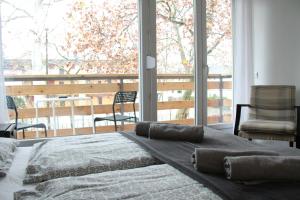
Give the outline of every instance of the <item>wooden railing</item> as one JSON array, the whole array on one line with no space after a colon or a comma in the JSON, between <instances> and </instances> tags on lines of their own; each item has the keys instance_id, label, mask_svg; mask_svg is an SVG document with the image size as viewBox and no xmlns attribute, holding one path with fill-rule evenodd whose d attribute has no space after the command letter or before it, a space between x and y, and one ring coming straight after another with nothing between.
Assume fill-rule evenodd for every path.
<instances>
[{"instance_id":1,"label":"wooden railing","mask_svg":"<svg viewBox=\"0 0 300 200\"><path fill-rule=\"evenodd\" d=\"M37 95L53 96L85 94L94 98L94 114L108 114L112 112L111 105L98 104L97 97L100 94L114 93L121 90L125 91L138 90L137 75L23 75L21 76L6 76L6 89L7 95L14 96L20 96L31 97ZM208 116L208 123L231 122L231 114L223 114L223 107L232 107L232 101L223 97L223 90L232 90L232 85L231 76L210 75L208 82L208 90L217 90L220 98L214 99L208 99L208 107L219 108L219 115L214 115ZM158 75L158 82L157 87L159 92L168 91L189 90L193 90L194 84L192 81L192 75L182 75L169 74L165 75ZM158 110L185 109L194 107L194 101L190 100L176 100L168 101L158 102ZM19 109L19 118L24 119L35 119L35 109L31 104L31 107L27 105L24 109ZM75 111L75 115L91 115L90 105L77 105ZM67 116L71 114L70 107L56 107L56 116ZM39 117L51 117L52 113L51 108L44 107L38 109ZM113 126L96 126L96 132L103 132L114 131ZM185 124L192 124L194 119L180 119L176 120L170 120L169 122ZM88 134L92 132L92 127L86 128L78 128L76 132L83 134ZM72 128L68 129L62 129L58 130L58 135L68 135L72 133ZM25 137L34 137L35 132L28 130ZM132 112L131 108L125 105L122 109L125 112ZM127 124L124 127L125 130L131 129L133 125ZM53 131L49 129L49 136L53 135Z\"/></svg>"}]
</instances>

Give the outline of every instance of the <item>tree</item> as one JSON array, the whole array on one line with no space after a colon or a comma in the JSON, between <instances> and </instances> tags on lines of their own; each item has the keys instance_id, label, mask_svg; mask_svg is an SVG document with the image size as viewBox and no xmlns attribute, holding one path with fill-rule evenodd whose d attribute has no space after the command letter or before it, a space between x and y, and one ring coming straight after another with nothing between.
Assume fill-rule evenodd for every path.
<instances>
[{"instance_id":1,"label":"tree","mask_svg":"<svg viewBox=\"0 0 300 200\"><path fill-rule=\"evenodd\" d=\"M65 38L65 42L61 44L54 41L49 41L49 45L53 46L61 58L65 60L60 67L68 73L90 72L107 73L137 73L137 59L138 27L137 4L136 0L95 1L76 0L70 2L70 8L67 12L64 21L66 31ZM160 56L170 52L180 56L180 62L176 64L178 69L183 68L176 73L192 73L193 59L193 0L157 0L157 36L158 41L157 49L160 65L165 65L163 70L159 68L159 73L166 71L168 63L168 58ZM211 54L219 45L224 40L231 37L231 17L230 12L231 0L207 0L207 9L208 54ZM66 0L33 0L30 2L35 4L36 9L41 10L41 16L37 16L19 5L15 1L0 0L1 3L4 4L12 10L11 14L5 17L2 22L5 25L11 22L24 18L32 20L33 26L28 31L35 35L35 41L41 45L44 45L45 35L45 26L50 34L52 29L46 26L49 9L53 7L58 3L67 2ZM40 17L42 20L35 20Z\"/></svg>"},{"instance_id":2,"label":"tree","mask_svg":"<svg viewBox=\"0 0 300 200\"><path fill-rule=\"evenodd\" d=\"M137 50L138 36L138 25L137 6L135 0L116 1L112 2L106 1L92 1L76 0L67 14L66 19L69 25L69 29L66 35L66 43L60 49L65 55L65 59L77 60L81 70L86 71L92 71L105 74L118 73L137 73L137 64L138 54ZM193 59L193 39L194 35L193 24L193 5L192 0L157 0L157 27L158 45L157 47L159 56L174 48L174 53L180 55L180 63L184 69L179 73L192 73ZM223 40L231 36L231 31L230 0L209 0L207 11L208 54L214 51ZM70 61L68 68L75 68L77 65ZM160 62L160 64L164 63L165 59ZM163 72L160 67L158 72ZM162 41L166 41L167 45Z\"/></svg>"},{"instance_id":3,"label":"tree","mask_svg":"<svg viewBox=\"0 0 300 200\"><path fill-rule=\"evenodd\" d=\"M78 61L79 67L80 70L85 71L95 72L103 74L137 74L138 54L138 49L137 45L138 37L138 21L136 2L128 0L126 1L119 1L112 3L105 1L98 2L96 1L87 2L83 0L77 0L73 5L70 11L67 15L66 19L69 25L69 30L66 36L66 44L60 48L65 52L67 58L71 58ZM70 68L76 67L75 62L70 62Z\"/></svg>"}]
</instances>

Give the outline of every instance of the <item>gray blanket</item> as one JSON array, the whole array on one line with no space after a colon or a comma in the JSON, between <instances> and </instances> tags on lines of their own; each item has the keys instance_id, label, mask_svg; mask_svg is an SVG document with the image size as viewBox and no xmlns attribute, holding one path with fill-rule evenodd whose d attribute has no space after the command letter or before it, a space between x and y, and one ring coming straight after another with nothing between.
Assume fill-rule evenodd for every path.
<instances>
[{"instance_id":1,"label":"gray blanket","mask_svg":"<svg viewBox=\"0 0 300 200\"><path fill-rule=\"evenodd\" d=\"M300 181L300 156L244 156L240 157L225 157L225 165L226 177L231 180L242 181Z\"/></svg>"},{"instance_id":2,"label":"gray blanket","mask_svg":"<svg viewBox=\"0 0 300 200\"><path fill-rule=\"evenodd\" d=\"M79 136L64 138L57 138L52 140L48 140L34 145L32 153L26 171L26 175L24 181L25 184L36 183L55 178L70 176L79 176L94 173L123 169L127 169L146 166L156 164L156 160L133 141L129 140L118 133L111 133L109 134L104 134L85 136Z\"/></svg>"},{"instance_id":3,"label":"gray blanket","mask_svg":"<svg viewBox=\"0 0 300 200\"><path fill-rule=\"evenodd\" d=\"M199 171L207 173L223 174L225 173L224 166L224 158L226 157L241 156L262 155L278 156L279 154L273 151L259 150L260 149L254 150L243 150L223 149L201 148L196 148L194 154L193 152L192 163L194 164L194 168L198 170Z\"/></svg>"},{"instance_id":4,"label":"gray blanket","mask_svg":"<svg viewBox=\"0 0 300 200\"><path fill-rule=\"evenodd\" d=\"M121 170L117 171L100 173L77 177L69 177L51 180L38 184L33 191L24 190L15 193L15 200L41 200L48 199L63 200L67 199L78 200L100 200L104 199L117 200L121 199L144 200L156 200L160 199L171 200L218 200L221 198L210 190L172 167L168 165L155 165L146 167L126 170Z\"/></svg>"},{"instance_id":5,"label":"gray blanket","mask_svg":"<svg viewBox=\"0 0 300 200\"><path fill-rule=\"evenodd\" d=\"M6 138L0 137L0 177L2 177L6 176L6 173L9 168L10 168L14 155L14 153L16 149L17 141L16 139Z\"/></svg>"},{"instance_id":6,"label":"gray blanket","mask_svg":"<svg viewBox=\"0 0 300 200\"><path fill-rule=\"evenodd\" d=\"M187 141L191 142L200 143L202 140L204 135L204 131L202 126L190 126L184 125L164 124L153 123L151 124L150 125L149 134L149 138L152 139L172 140L183 141Z\"/></svg>"}]
</instances>

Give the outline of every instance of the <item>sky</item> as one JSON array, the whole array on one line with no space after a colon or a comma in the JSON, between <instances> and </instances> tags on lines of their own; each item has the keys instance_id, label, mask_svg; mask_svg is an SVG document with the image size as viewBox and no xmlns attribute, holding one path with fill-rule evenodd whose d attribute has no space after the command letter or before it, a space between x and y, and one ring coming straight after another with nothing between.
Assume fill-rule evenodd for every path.
<instances>
[{"instance_id":1,"label":"sky","mask_svg":"<svg viewBox=\"0 0 300 200\"><path fill-rule=\"evenodd\" d=\"M3 49L5 58L18 58L31 59L32 57L31 53L33 49L37 48L34 44L34 40L39 39L45 44L46 29L49 30L48 36L50 41L60 42L64 39L63 37L65 30L64 18L72 0L66 0L53 4L52 0L44 1L45 6L40 7L36 5L37 0L9 0L10 4L3 3L1 12L2 14ZM50 57L57 57L56 52L50 49ZM41 47L41 51L45 51L45 47ZM52 6L47 6L52 3Z\"/></svg>"}]
</instances>

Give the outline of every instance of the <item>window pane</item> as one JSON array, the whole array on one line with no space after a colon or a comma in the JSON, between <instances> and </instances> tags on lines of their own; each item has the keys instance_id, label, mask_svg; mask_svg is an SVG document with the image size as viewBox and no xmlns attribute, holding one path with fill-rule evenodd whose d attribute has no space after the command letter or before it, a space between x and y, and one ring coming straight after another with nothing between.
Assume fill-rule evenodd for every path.
<instances>
[{"instance_id":1,"label":"window pane","mask_svg":"<svg viewBox=\"0 0 300 200\"><path fill-rule=\"evenodd\" d=\"M159 1L157 0L157 62L158 84L158 121L172 121L177 123L190 124L194 124L194 82L193 78L194 66L194 31L193 0L167 0Z\"/></svg>"},{"instance_id":2,"label":"window pane","mask_svg":"<svg viewBox=\"0 0 300 200\"><path fill-rule=\"evenodd\" d=\"M111 105L115 92L125 89L125 83L127 90L138 90L138 13L136 0L62 0L58 1L46 0L41 1L37 0L12 0L2 2L3 43L5 75L16 78L5 83L9 86L8 93L14 97L19 107L21 119L30 123L36 122L34 109L38 101L46 98L62 96L89 97L93 100L95 116L104 116L111 113ZM88 101L75 101L75 127L79 129L78 133L90 133L93 122L90 118L91 113ZM70 133L71 128L70 117L71 102L56 102L58 121L57 119L58 129L69 129L61 133ZM49 128L53 130L54 122L50 105L46 103L40 103L38 107L42 107L38 121L47 124ZM114 130L111 123L99 122L99 132ZM31 80L22 79L26 75L36 75ZM86 77L77 79L75 75L84 75L88 73ZM131 115L133 110L125 110ZM107 125L110 127L102 127Z\"/></svg>"},{"instance_id":3,"label":"window pane","mask_svg":"<svg viewBox=\"0 0 300 200\"><path fill-rule=\"evenodd\" d=\"M233 64L232 57L232 23L231 0L207 0L207 47L209 72L208 81L208 124L225 123L230 123L232 120L232 68Z\"/></svg>"}]
</instances>

